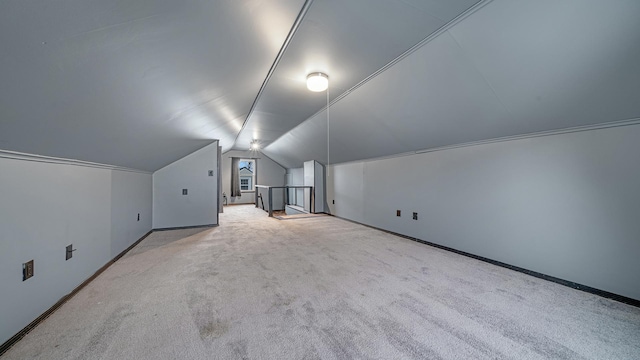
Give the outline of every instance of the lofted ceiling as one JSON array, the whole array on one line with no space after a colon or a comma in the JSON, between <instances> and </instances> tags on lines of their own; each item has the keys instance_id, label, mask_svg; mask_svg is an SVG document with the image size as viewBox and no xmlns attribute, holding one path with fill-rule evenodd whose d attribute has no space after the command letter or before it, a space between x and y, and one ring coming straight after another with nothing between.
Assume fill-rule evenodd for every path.
<instances>
[{"instance_id":1,"label":"lofted ceiling","mask_svg":"<svg viewBox=\"0 0 640 360\"><path fill-rule=\"evenodd\" d=\"M336 163L387 156L504 137L640 118L640 20L640 1L552 1L529 1L495 0L481 3L471 14L447 25L422 44L331 105L329 119L329 162ZM321 110L264 148L264 153L287 167L300 167L308 158L327 163L327 113Z\"/></svg>"},{"instance_id":2,"label":"lofted ceiling","mask_svg":"<svg viewBox=\"0 0 640 360\"><path fill-rule=\"evenodd\" d=\"M311 159L334 163L359 160L508 136L640 118L640 68L640 2L636 0L483 0L182 0L107 1L103 0L2 0L0 8L0 149L83 160L154 171L218 139L224 150L247 149L254 138L261 142L265 154L289 169ZM326 113L327 93L312 93L305 88L306 75L314 70L329 74L329 120Z\"/></svg>"},{"instance_id":3,"label":"lofted ceiling","mask_svg":"<svg viewBox=\"0 0 640 360\"><path fill-rule=\"evenodd\" d=\"M303 5L304 0L222 0L136 0L1 0L0 8L0 149L83 160L152 171L156 170L218 139L227 147L231 147L272 64Z\"/></svg>"},{"instance_id":4,"label":"lofted ceiling","mask_svg":"<svg viewBox=\"0 0 640 360\"><path fill-rule=\"evenodd\" d=\"M366 78L431 34L474 4L478 0L432 1L412 0L400 1L378 0L316 0L303 15L303 20L284 50L284 54L265 87L235 145L240 148L245 147L254 139L259 139L265 147L327 105L326 93L314 93L306 90L306 76L312 72L324 72L330 76L330 99L334 99Z\"/></svg>"}]
</instances>

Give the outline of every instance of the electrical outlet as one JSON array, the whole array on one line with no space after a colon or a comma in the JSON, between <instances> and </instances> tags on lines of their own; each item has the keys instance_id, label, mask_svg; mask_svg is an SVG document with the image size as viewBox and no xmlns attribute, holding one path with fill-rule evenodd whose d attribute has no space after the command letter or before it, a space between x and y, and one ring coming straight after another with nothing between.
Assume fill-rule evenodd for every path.
<instances>
[{"instance_id":1,"label":"electrical outlet","mask_svg":"<svg viewBox=\"0 0 640 360\"><path fill-rule=\"evenodd\" d=\"M418 214L417 212L413 212L413 220L418 220Z\"/></svg>"},{"instance_id":2,"label":"electrical outlet","mask_svg":"<svg viewBox=\"0 0 640 360\"><path fill-rule=\"evenodd\" d=\"M34 275L34 260L31 260L23 264L23 281L24 281L30 278Z\"/></svg>"},{"instance_id":3,"label":"electrical outlet","mask_svg":"<svg viewBox=\"0 0 640 360\"><path fill-rule=\"evenodd\" d=\"M71 259L73 255L73 251L76 251L73 248L72 244L66 246L66 260L67 260Z\"/></svg>"},{"instance_id":4,"label":"electrical outlet","mask_svg":"<svg viewBox=\"0 0 640 360\"><path fill-rule=\"evenodd\" d=\"M401 210L396 210L396 215L397 217L401 217Z\"/></svg>"},{"instance_id":5,"label":"electrical outlet","mask_svg":"<svg viewBox=\"0 0 640 360\"><path fill-rule=\"evenodd\" d=\"M208 176L212 176L210 177L214 176L214 171L213 170L209 170L208 172Z\"/></svg>"},{"instance_id":6,"label":"electrical outlet","mask_svg":"<svg viewBox=\"0 0 640 360\"><path fill-rule=\"evenodd\" d=\"M140 213L138 213L137 216L137 221L140 221Z\"/></svg>"},{"instance_id":7,"label":"electrical outlet","mask_svg":"<svg viewBox=\"0 0 640 360\"><path fill-rule=\"evenodd\" d=\"M335 200L332 200L332 204L335 204Z\"/></svg>"},{"instance_id":8,"label":"electrical outlet","mask_svg":"<svg viewBox=\"0 0 640 360\"><path fill-rule=\"evenodd\" d=\"M182 189L182 195L188 195L188 189Z\"/></svg>"}]
</instances>

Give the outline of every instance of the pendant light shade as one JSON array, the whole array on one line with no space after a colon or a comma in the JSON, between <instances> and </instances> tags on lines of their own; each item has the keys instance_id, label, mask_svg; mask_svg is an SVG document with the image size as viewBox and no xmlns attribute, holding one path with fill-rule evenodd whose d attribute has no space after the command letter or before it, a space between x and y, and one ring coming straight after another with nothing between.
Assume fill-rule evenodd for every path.
<instances>
[{"instance_id":1,"label":"pendant light shade","mask_svg":"<svg viewBox=\"0 0 640 360\"><path fill-rule=\"evenodd\" d=\"M316 92L320 92L325 91L328 87L328 77L326 74L319 72L315 72L307 75L307 88L311 91Z\"/></svg>"}]
</instances>

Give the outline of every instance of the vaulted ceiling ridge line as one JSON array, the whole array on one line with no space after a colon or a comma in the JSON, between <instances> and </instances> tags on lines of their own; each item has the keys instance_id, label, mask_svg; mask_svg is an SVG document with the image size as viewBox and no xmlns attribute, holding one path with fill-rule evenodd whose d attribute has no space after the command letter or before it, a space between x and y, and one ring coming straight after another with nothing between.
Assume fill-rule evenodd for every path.
<instances>
[{"instance_id":1,"label":"vaulted ceiling ridge line","mask_svg":"<svg viewBox=\"0 0 640 360\"><path fill-rule=\"evenodd\" d=\"M303 6L287 36L272 65L269 70L266 77L261 86L242 125L241 129L238 132L231 147L232 150L236 145L236 143L240 135L245 128L252 114L268 83L289 45L296 33L313 2L313 0L306 0Z\"/></svg>"},{"instance_id":2,"label":"vaulted ceiling ridge line","mask_svg":"<svg viewBox=\"0 0 640 360\"><path fill-rule=\"evenodd\" d=\"M73 159L48 156L5 150L0 149L0 158L7 159L54 164L68 165L84 167L97 168L130 172L150 174L153 173L148 171L106 164Z\"/></svg>"},{"instance_id":3,"label":"vaulted ceiling ridge line","mask_svg":"<svg viewBox=\"0 0 640 360\"><path fill-rule=\"evenodd\" d=\"M355 85L339 95L329 102L329 104L323 107L315 113L310 116L304 121L297 125L294 129L302 125L302 124L318 115L344 98L357 89L396 64L422 47L467 17L492 2L494 0L482 0L472 6L438 29L385 65L359 82ZM283 134L271 143L275 142L285 135Z\"/></svg>"}]
</instances>

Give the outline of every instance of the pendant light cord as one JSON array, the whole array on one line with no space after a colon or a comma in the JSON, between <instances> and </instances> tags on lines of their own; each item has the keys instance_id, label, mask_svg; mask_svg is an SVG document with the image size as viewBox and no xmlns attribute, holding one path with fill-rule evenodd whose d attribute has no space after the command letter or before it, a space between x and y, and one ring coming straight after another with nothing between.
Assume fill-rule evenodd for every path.
<instances>
[{"instance_id":1,"label":"pendant light cord","mask_svg":"<svg viewBox=\"0 0 640 360\"><path fill-rule=\"evenodd\" d=\"M327 177L329 177L330 154L330 118L329 101L330 97L329 92L329 87L327 87L326 94L326 98L327 104L326 108L327 124L327 170L326 168Z\"/></svg>"}]
</instances>

